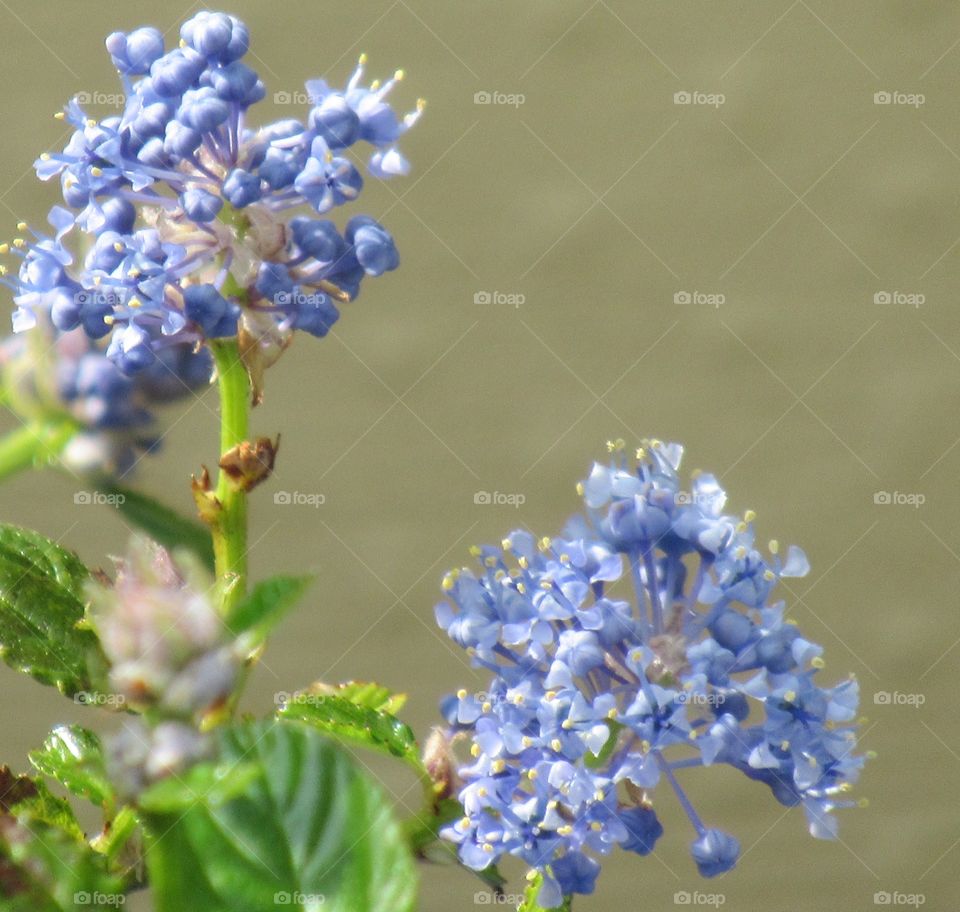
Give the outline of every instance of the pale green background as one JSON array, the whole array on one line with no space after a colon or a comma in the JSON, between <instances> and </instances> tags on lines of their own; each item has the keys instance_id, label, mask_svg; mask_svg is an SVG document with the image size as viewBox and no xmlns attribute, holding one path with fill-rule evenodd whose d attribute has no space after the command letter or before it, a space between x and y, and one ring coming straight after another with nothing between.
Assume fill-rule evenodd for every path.
<instances>
[{"instance_id":1,"label":"pale green background","mask_svg":"<svg viewBox=\"0 0 960 912\"><path fill-rule=\"evenodd\" d=\"M303 337L269 376L266 405L254 415L257 432L284 434L276 478L254 497L251 559L256 574L308 567L321 576L305 608L281 629L251 687L248 705L266 712L275 693L317 679L371 678L413 692L406 717L421 735L429 730L441 692L484 685L433 626L432 612L442 571L467 559L467 547L521 525L552 534L577 504L573 488L608 437L653 435L686 442L689 463L720 473L734 509L755 508L761 533L805 546L814 572L785 593L807 635L826 644L830 673L857 672L864 690L864 747L879 751L861 783L871 808L843 813L840 845L810 840L800 810L784 813L764 788L723 769L686 779L703 816L736 832L747 851L736 871L715 882L700 882L685 851L691 835L666 792L658 799L668 828L655 858L615 857L605 867L597 894L577 909L674 909L675 890L722 892L727 910L873 909L875 891L925 894L927 910L955 910L958 902L960 737L956 708L959 447L960 323L957 300L960 175L960 6L950 2L647 0L468 2L231 2L252 27L256 60L272 96L322 72L341 82L363 49L376 76L404 65L409 78L395 95L401 108L426 95L428 114L403 146L416 167L412 177L366 191L363 210L384 219L398 238L404 269L370 285L325 342ZM62 141L62 126L49 117L71 93L116 90L101 40L111 29L180 22L180 9L141 2L6 2L0 3L4 129L0 134L0 221L41 220L56 191L31 176L33 154ZM13 481L2 492L2 519L32 525L76 548L92 564L121 548L127 531L106 507L74 507L75 480L49 473ZM140 465L138 484L186 510L188 471L215 460L216 397L211 393L173 415L163 455ZM19 769L53 722L92 715L2 668L3 759ZM475 883L453 871L427 871L423 910L473 909ZM320 509L273 505L276 490L326 495ZM522 509L473 504L478 490L524 494ZM675 105L675 91L725 94L720 108ZM923 493L923 507L874 505L877 491ZM924 695L923 707L873 705L878 690ZM923 106L874 105L876 91L923 93ZM522 106L474 104L477 91L525 95ZM873 301L884 290L924 295L921 306ZM674 302L681 291L724 295L722 305ZM523 304L474 302L483 290L524 296ZM402 804L416 800L408 780L386 777ZM291 112L267 102L264 119Z\"/></svg>"}]
</instances>

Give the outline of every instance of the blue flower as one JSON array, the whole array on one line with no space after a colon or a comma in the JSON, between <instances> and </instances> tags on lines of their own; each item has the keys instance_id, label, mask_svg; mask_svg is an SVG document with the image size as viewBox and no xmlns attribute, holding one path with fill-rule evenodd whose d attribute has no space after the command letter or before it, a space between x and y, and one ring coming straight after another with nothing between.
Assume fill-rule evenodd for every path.
<instances>
[{"instance_id":1,"label":"blue flower","mask_svg":"<svg viewBox=\"0 0 960 912\"><path fill-rule=\"evenodd\" d=\"M198 345L209 339L245 333L261 341L263 350L282 351L296 329L323 337L340 314L335 303L355 299L364 278L396 269L400 261L390 232L369 216L353 216L342 231L330 221L306 218L304 212L324 214L355 201L363 190L363 177L346 152L361 143L372 148L369 171L381 179L409 170L395 144L419 119L423 106L403 117L396 116L385 97L403 76L362 87L363 60L342 91L321 82L307 83L311 106L304 120L286 119L256 129L250 126L250 109L266 95L263 81L243 59L249 48L249 31L239 19L225 13L202 11L182 25L180 46L166 52L161 32L150 27L110 34L106 46L119 73L126 100L121 114L97 121L73 99L61 115L74 129L63 151L42 154L35 167L41 180L59 179L65 205L50 210L55 233L20 237L3 250L22 258L17 276L6 280L16 294L15 332L31 328L40 313L49 313L61 332L81 328L93 340L109 336L107 355L126 374L147 370L170 344ZM287 285L267 292L260 277L274 266L287 277ZM275 300L280 291L304 302L292 307Z\"/></svg>"},{"instance_id":2,"label":"blue flower","mask_svg":"<svg viewBox=\"0 0 960 912\"><path fill-rule=\"evenodd\" d=\"M703 823L678 780L687 770L721 763L767 785L783 805L803 804L813 836L835 836L834 810L852 804L842 797L856 780L864 758L855 754L856 683L851 678L831 687L818 683L823 649L803 638L771 595L780 579L808 572L803 551L790 547L782 559L777 541L762 552L755 544L755 516L751 510L739 517L723 513L727 497L714 476L697 472L686 489L678 475L682 447L646 440L631 461L621 441L610 445L611 463L595 465L579 489L586 512L572 519L561 537L537 540L527 531L514 531L497 547L474 548L480 570L458 569L444 577L446 600L436 607L437 623L493 678L483 694L458 693L441 704L454 742L466 735L472 758L458 770L465 816L443 831L468 866L482 869L505 855L518 856L542 875L541 905L557 905L565 894L592 892L598 868L594 856L608 854L616 845L641 855L650 854L663 831L653 806L654 790L663 783L672 791L695 831L690 853L701 875L711 877L733 868L741 851L736 838ZM633 585L632 601L614 597L621 579Z\"/></svg>"}]
</instances>

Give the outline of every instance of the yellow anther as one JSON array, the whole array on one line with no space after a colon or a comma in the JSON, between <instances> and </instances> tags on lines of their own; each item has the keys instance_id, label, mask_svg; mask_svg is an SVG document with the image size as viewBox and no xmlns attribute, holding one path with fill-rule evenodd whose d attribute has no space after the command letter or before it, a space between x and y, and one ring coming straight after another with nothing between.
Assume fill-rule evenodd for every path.
<instances>
[{"instance_id":1,"label":"yellow anther","mask_svg":"<svg viewBox=\"0 0 960 912\"><path fill-rule=\"evenodd\" d=\"M488 701L485 701L481 706L482 712L486 714L490 712L492 708L492 704Z\"/></svg>"},{"instance_id":2,"label":"yellow anther","mask_svg":"<svg viewBox=\"0 0 960 912\"><path fill-rule=\"evenodd\" d=\"M859 808L864 809L869 806L869 799L865 797L859 799L857 803Z\"/></svg>"},{"instance_id":3,"label":"yellow anther","mask_svg":"<svg viewBox=\"0 0 960 912\"><path fill-rule=\"evenodd\" d=\"M7 275L8 271L7 267L3 266L0 266L0 276L4 276Z\"/></svg>"},{"instance_id":4,"label":"yellow anther","mask_svg":"<svg viewBox=\"0 0 960 912\"><path fill-rule=\"evenodd\" d=\"M527 569L529 565L527 558L522 555L518 560L518 564L521 569Z\"/></svg>"},{"instance_id":5,"label":"yellow anther","mask_svg":"<svg viewBox=\"0 0 960 912\"><path fill-rule=\"evenodd\" d=\"M525 700L524 696L518 693L511 699L515 706L520 706L524 704Z\"/></svg>"},{"instance_id":6,"label":"yellow anther","mask_svg":"<svg viewBox=\"0 0 960 912\"><path fill-rule=\"evenodd\" d=\"M569 554L564 553L560 555L560 559L561 563L566 564L571 563L571 558Z\"/></svg>"},{"instance_id":7,"label":"yellow anther","mask_svg":"<svg viewBox=\"0 0 960 912\"><path fill-rule=\"evenodd\" d=\"M811 665L817 669L821 669L825 666L825 662L823 658L819 656L816 656L811 659Z\"/></svg>"},{"instance_id":8,"label":"yellow anther","mask_svg":"<svg viewBox=\"0 0 960 912\"><path fill-rule=\"evenodd\" d=\"M512 541L508 538L504 538L501 542L501 546L503 550L512 550Z\"/></svg>"},{"instance_id":9,"label":"yellow anther","mask_svg":"<svg viewBox=\"0 0 960 912\"><path fill-rule=\"evenodd\" d=\"M488 843L484 843L482 847L483 851L488 854L492 854L494 850L492 844Z\"/></svg>"},{"instance_id":10,"label":"yellow anther","mask_svg":"<svg viewBox=\"0 0 960 912\"><path fill-rule=\"evenodd\" d=\"M735 527L737 532L740 533L747 531L748 525L744 522L739 522Z\"/></svg>"},{"instance_id":11,"label":"yellow anther","mask_svg":"<svg viewBox=\"0 0 960 912\"><path fill-rule=\"evenodd\" d=\"M612 720L616 718L618 714L618 710L615 708L611 708L606 715L607 718Z\"/></svg>"},{"instance_id":12,"label":"yellow anther","mask_svg":"<svg viewBox=\"0 0 960 912\"><path fill-rule=\"evenodd\" d=\"M576 485L576 491L578 496L582 497L585 491L584 486L582 482L578 482Z\"/></svg>"},{"instance_id":13,"label":"yellow anther","mask_svg":"<svg viewBox=\"0 0 960 912\"><path fill-rule=\"evenodd\" d=\"M107 325L112 325L115 323L115 319L112 315L108 315L103 317L103 322Z\"/></svg>"},{"instance_id":14,"label":"yellow anther","mask_svg":"<svg viewBox=\"0 0 960 912\"><path fill-rule=\"evenodd\" d=\"M779 543L775 538L769 542L768 547L769 550L772 555L777 555L779 551Z\"/></svg>"},{"instance_id":15,"label":"yellow anther","mask_svg":"<svg viewBox=\"0 0 960 912\"><path fill-rule=\"evenodd\" d=\"M90 169L90 173L95 177L99 177L103 175L103 172L101 168L95 166Z\"/></svg>"},{"instance_id":16,"label":"yellow anther","mask_svg":"<svg viewBox=\"0 0 960 912\"><path fill-rule=\"evenodd\" d=\"M181 38L179 41L179 46L180 48L184 48L188 45L187 44L185 39Z\"/></svg>"},{"instance_id":17,"label":"yellow anther","mask_svg":"<svg viewBox=\"0 0 960 912\"><path fill-rule=\"evenodd\" d=\"M477 791L477 795L482 798L487 797L489 791L484 787L480 787Z\"/></svg>"},{"instance_id":18,"label":"yellow anther","mask_svg":"<svg viewBox=\"0 0 960 912\"><path fill-rule=\"evenodd\" d=\"M602 789L598 789L594 794L594 801L602 801L605 797Z\"/></svg>"},{"instance_id":19,"label":"yellow anther","mask_svg":"<svg viewBox=\"0 0 960 912\"><path fill-rule=\"evenodd\" d=\"M494 579L499 582L503 580L507 576L506 572L502 569L498 569L494 575Z\"/></svg>"},{"instance_id":20,"label":"yellow anther","mask_svg":"<svg viewBox=\"0 0 960 912\"><path fill-rule=\"evenodd\" d=\"M394 80L399 82L405 78L405 71L402 69L397 69L394 75Z\"/></svg>"},{"instance_id":21,"label":"yellow anther","mask_svg":"<svg viewBox=\"0 0 960 912\"><path fill-rule=\"evenodd\" d=\"M568 824L566 824L559 827L556 832L561 836L565 836L570 835L573 831L573 827Z\"/></svg>"},{"instance_id":22,"label":"yellow anther","mask_svg":"<svg viewBox=\"0 0 960 912\"><path fill-rule=\"evenodd\" d=\"M689 733L688 734L688 740L694 740L697 738L698 734L696 730L691 729Z\"/></svg>"},{"instance_id":23,"label":"yellow anther","mask_svg":"<svg viewBox=\"0 0 960 912\"><path fill-rule=\"evenodd\" d=\"M769 582L772 582L776 577L774 573L768 569L764 573L764 579Z\"/></svg>"},{"instance_id":24,"label":"yellow anther","mask_svg":"<svg viewBox=\"0 0 960 912\"><path fill-rule=\"evenodd\" d=\"M21 238L16 238L13 242L13 246L19 249L25 248L26 244L25 240Z\"/></svg>"},{"instance_id":25,"label":"yellow anther","mask_svg":"<svg viewBox=\"0 0 960 912\"><path fill-rule=\"evenodd\" d=\"M783 698L786 702L791 703L795 701L797 696L796 692L792 690L789 690L784 693Z\"/></svg>"},{"instance_id":26,"label":"yellow anther","mask_svg":"<svg viewBox=\"0 0 960 912\"><path fill-rule=\"evenodd\" d=\"M526 588L523 582L518 582L516 587L518 592L522 595L526 593Z\"/></svg>"},{"instance_id":27,"label":"yellow anther","mask_svg":"<svg viewBox=\"0 0 960 912\"><path fill-rule=\"evenodd\" d=\"M538 773L536 769L529 769L526 774L527 778L532 781L538 779Z\"/></svg>"},{"instance_id":28,"label":"yellow anther","mask_svg":"<svg viewBox=\"0 0 960 912\"><path fill-rule=\"evenodd\" d=\"M457 691L456 695L458 699L463 700L467 698L468 694L467 689L462 688Z\"/></svg>"},{"instance_id":29,"label":"yellow anther","mask_svg":"<svg viewBox=\"0 0 960 912\"><path fill-rule=\"evenodd\" d=\"M27 231L29 226L26 222L20 221L16 226L18 231L23 232Z\"/></svg>"},{"instance_id":30,"label":"yellow anther","mask_svg":"<svg viewBox=\"0 0 960 912\"><path fill-rule=\"evenodd\" d=\"M553 583L548 580L541 580L539 584L540 588L547 591L551 591L553 588Z\"/></svg>"},{"instance_id":31,"label":"yellow anther","mask_svg":"<svg viewBox=\"0 0 960 912\"><path fill-rule=\"evenodd\" d=\"M451 574L447 574L442 581L441 586L444 591L451 591L455 586L455 581Z\"/></svg>"},{"instance_id":32,"label":"yellow anther","mask_svg":"<svg viewBox=\"0 0 960 912\"><path fill-rule=\"evenodd\" d=\"M663 445L662 441L658 439L653 439L650 444L653 449L660 449Z\"/></svg>"},{"instance_id":33,"label":"yellow anther","mask_svg":"<svg viewBox=\"0 0 960 912\"><path fill-rule=\"evenodd\" d=\"M549 551L552 546L552 540L549 536L545 536L540 539L538 544L541 551Z\"/></svg>"},{"instance_id":34,"label":"yellow anther","mask_svg":"<svg viewBox=\"0 0 960 912\"><path fill-rule=\"evenodd\" d=\"M842 782L838 787L839 792L844 793L848 793L852 790L853 786L848 782Z\"/></svg>"},{"instance_id":35,"label":"yellow anther","mask_svg":"<svg viewBox=\"0 0 960 912\"><path fill-rule=\"evenodd\" d=\"M481 750L478 744L475 743L471 745L470 752L472 756L477 757L481 754Z\"/></svg>"},{"instance_id":36,"label":"yellow anther","mask_svg":"<svg viewBox=\"0 0 960 912\"><path fill-rule=\"evenodd\" d=\"M51 155L49 153L45 152L39 156L41 161L45 162L50 160L51 159Z\"/></svg>"},{"instance_id":37,"label":"yellow anther","mask_svg":"<svg viewBox=\"0 0 960 912\"><path fill-rule=\"evenodd\" d=\"M573 727L573 723L570 719L566 719L561 723L561 727L565 730L569 730Z\"/></svg>"},{"instance_id":38,"label":"yellow anther","mask_svg":"<svg viewBox=\"0 0 960 912\"><path fill-rule=\"evenodd\" d=\"M0 244L0 254L4 255L8 253L10 248L8 243Z\"/></svg>"},{"instance_id":39,"label":"yellow anther","mask_svg":"<svg viewBox=\"0 0 960 912\"><path fill-rule=\"evenodd\" d=\"M495 759L491 765L491 769L494 774L498 774L502 772L506 767L506 762L502 759Z\"/></svg>"},{"instance_id":40,"label":"yellow anther","mask_svg":"<svg viewBox=\"0 0 960 912\"><path fill-rule=\"evenodd\" d=\"M359 65L362 66L366 64L368 60L368 55L365 53L360 53L358 60Z\"/></svg>"},{"instance_id":41,"label":"yellow anther","mask_svg":"<svg viewBox=\"0 0 960 912\"><path fill-rule=\"evenodd\" d=\"M651 743L647 740L641 740L641 747L644 752L647 753L651 750Z\"/></svg>"},{"instance_id":42,"label":"yellow anther","mask_svg":"<svg viewBox=\"0 0 960 912\"><path fill-rule=\"evenodd\" d=\"M556 691L550 690L545 693L544 698L547 702L554 700L556 697Z\"/></svg>"},{"instance_id":43,"label":"yellow anther","mask_svg":"<svg viewBox=\"0 0 960 912\"><path fill-rule=\"evenodd\" d=\"M756 512L750 509L747 509L744 514L744 521L747 523L752 523L756 518Z\"/></svg>"},{"instance_id":44,"label":"yellow anther","mask_svg":"<svg viewBox=\"0 0 960 912\"><path fill-rule=\"evenodd\" d=\"M635 451L635 458L639 461L643 461L646 457L646 451L642 446Z\"/></svg>"},{"instance_id":45,"label":"yellow anther","mask_svg":"<svg viewBox=\"0 0 960 912\"><path fill-rule=\"evenodd\" d=\"M416 107L418 112L422 112L426 108L427 104L426 99L422 98L418 98L416 103Z\"/></svg>"},{"instance_id":46,"label":"yellow anther","mask_svg":"<svg viewBox=\"0 0 960 912\"><path fill-rule=\"evenodd\" d=\"M560 740L555 738L550 743L551 748L554 752L558 752L562 749L562 744Z\"/></svg>"},{"instance_id":47,"label":"yellow anther","mask_svg":"<svg viewBox=\"0 0 960 912\"><path fill-rule=\"evenodd\" d=\"M117 241L113 246L114 250L119 253L122 253L125 249L123 244Z\"/></svg>"},{"instance_id":48,"label":"yellow anther","mask_svg":"<svg viewBox=\"0 0 960 912\"><path fill-rule=\"evenodd\" d=\"M746 557L747 553L747 549L742 545L735 548L735 559L741 560Z\"/></svg>"},{"instance_id":49,"label":"yellow anther","mask_svg":"<svg viewBox=\"0 0 960 912\"><path fill-rule=\"evenodd\" d=\"M872 750L865 751L866 758L870 760L875 760L878 755L876 751Z\"/></svg>"},{"instance_id":50,"label":"yellow anther","mask_svg":"<svg viewBox=\"0 0 960 912\"><path fill-rule=\"evenodd\" d=\"M142 303L137 297L133 297L128 301L128 306L135 309L142 307Z\"/></svg>"},{"instance_id":51,"label":"yellow anther","mask_svg":"<svg viewBox=\"0 0 960 912\"><path fill-rule=\"evenodd\" d=\"M787 740L783 740L780 745L781 750L785 751L789 750L790 746L790 742Z\"/></svg>"},{"instance_id":52,"label":"yellow anther","mask_svg":"<svg viewBox=\"0 0 960 912\"><path fill-rule=\"evenodd\" d=\"M529 748L534 745L534 740L528 736L524 736L522 739L522 744L524 748Z\"/></svg>"},{"instance_id":53,"label":"yellow anther","mask_svg":"<svg viewBox=\"0 0 960 912\"><path fill-rule=\"evenodd\" d=\"M491 555L485 558L484 561L485 566L492 568L496 566L498 562L497 558Z\"/></svg>"},{"instance_id":54,"label":"yellow anther","mask_svg":"<svg viewBox=\"0 0 960 912\"><path fill-rule=\"evenodd\" d=\"M65 118L65 114L62 110L58 112L54 113L53 117L58 120L62 120Z\"/></svg>"},{"instance_id":55,"label":"yellow anther","mask_svg":"<svg viewBox=\"0 0 960 912\"><path fill-rule=\"evenodd\" d=\"M591 830L595 832L599 832L602 828L602 824L597 821L593 821L590 825Z\"/></svg>"},{"instance_id":56,"label":"yellow anther","mask_svg":"<svg viewBox=\"0 0 960 912\"><path fill-rule=\"evenodd\" d=\"M96 126L97 126L97 121L94 119L87 119L86 121L86 125L88 128L92 128Z\"/></svg>"},{"instance_id":57,"label":"yellow anther","mask_svg":"<svg viewBox=\"0 0 960 912\"><path fill-rule=\"evenodd\" d=\"M372 91L377 91L380 87L382 83L378 79L371 82L370 89Z\"/></svg>"},{"instance_id":58,"label":"yellow anther","mask_svg":"<svg viewBox=\"0 0 960 912\"><path fill-rule=\"evenodd\" d=\"M482 553L481 549L478 546L474 545L469 548L469 553L474 557L479 557Z\"/></svg>"},{"instance_id":59,"label":"yellow anther","mask_svg":"<svg viewBox=\"0 0 960 912\"><path fill-rule=\"evenodd\" d=\"M465 816L461 818L460 825L464 829L469 827L471 823L470 817Z\"/></svg>"}]
</instances>

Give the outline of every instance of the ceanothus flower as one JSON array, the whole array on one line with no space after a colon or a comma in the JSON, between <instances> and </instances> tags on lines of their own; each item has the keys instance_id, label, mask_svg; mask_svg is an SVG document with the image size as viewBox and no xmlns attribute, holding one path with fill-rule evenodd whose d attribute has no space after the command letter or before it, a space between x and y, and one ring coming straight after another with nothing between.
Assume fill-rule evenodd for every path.
<instances>
[{"instance_id":1,"label":"ceanothus flower","mask_svg":"<svg viewBox=\"0 0 960 912\"><path fill-rule=\"evenodd\" d=\"M147 27L108 36L106 44L126 96L122 113L98 120L89 116L74 98L60 115L75 129L63 151L42 154L35 167L41 180L59 179L65 205L50 210L54 235L19 236L7 249L22 259L17 278L6 281L15 291L14 331L32 328L43 311L61 333L80 328L92 339L109 338L107 356L127 375L147 370L169 345L240 336L248 355L269 363L281 354L296 329L323 337L340 315L337 304L357 297L363 278L398 268L399 258L390 232L369 216L353 216L341 230L326 216L358 198L365 181L355 162L360 144L372 149L366 168L377 178L387 178L410 170L396 143L417 121L424 106L398 118L386 98L404 74L362 87L365 56L342 91L321 80L306 83L310 108L304 120L288 118L259 128L249 126L249 110L266 95L263 81L245 61L250 36L243 22L225 13L202 11L182 25L180 46L166 52L160 31Z\"/></svg>"},{"instance_id":2,"label":"ceanothus flower","mask_svg":"<svg viewBox=\"0 0 960 912\"><path fill-rule=\"evenodd\" d=\"M177 343L159 350L147 368L132 377L124 374L106 354L106 345L90 338L81 327L61 333L53 327L51 314L38 305L36 328L30 333L0 338L0 387L7 394L8 404L25 422L63 419L76 425L58 458L72 472L124 474L132 468L141 452L154 452L159 445L157 407L186 397L209 383L213 365L208 351ZM54 299L52 307L72 306L72 299Z\"/></svg>"},{"instance_id":3,"label":"ceanothus flower","mask_svg":"<svg viewBox=\"0 0 960 912\"><path fill-rule=\"evenodd\" d=\"M543 875L538 903L546 909L560 904L564 895L592 892L599 869L596 859L619 847L643 855L652 852L662 831L652 797L661 783L672 791L692 825L691 857L703 877L720 875L735 866L741 849L735 837L703 822L679 783L686 770L722 763L766 784L782 805L803 805L812 835L828 839L837 833L833 810L853 804L843 797L857 779L865 757L854 754L858 688L852 677L830 687L819 682L822 648L804 638L786 615L783 601L769 601L779 579L809 572L803 551L771 541L764 553L756 547L753 511L738 517L723 513L726 497L714 475L695 473L687 489L678 476L682 447L646 440L631 461L617 440L609 464L597 463L579 488L586 510L571 520L561 537L539 539L523 530L513 532L499 545L472 549L481 568L451 571L442 582L447 598L435 610L438 623L493 679L481 695L462 690L442 703L451 741L469 740L471 760L454 771L464 815L441 833L456 845L464 865L480 870L510 854Z\"/></svg>"}]
</instances>

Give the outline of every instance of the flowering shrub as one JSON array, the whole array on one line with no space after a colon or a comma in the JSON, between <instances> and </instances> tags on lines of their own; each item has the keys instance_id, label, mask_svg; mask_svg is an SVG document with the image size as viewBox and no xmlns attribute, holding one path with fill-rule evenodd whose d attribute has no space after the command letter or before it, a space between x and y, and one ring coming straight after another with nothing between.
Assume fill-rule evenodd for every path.
<instances>
[{"instance_id":1,"label":"flowering shrub","mask_svg":"<svg viewBox=\"0 0 960 912\"><path fill-rule=\"evenodd\" d=\"M109 575L34 532L0 525L0 653L8 664L86 705L125 712L103 739L82 725L59 725L31 756L35 778L0 769L0 887L10 908L65 909L121 904L127 892L149 886L156 910L267 910L282 904L353 912L414 910L418 857L460 862L503 898L500 860L519 858L530 871L521 909L570 908L574 896L593 892L601 858L617 847L643 856L653 852L662 830L654 798L659 785L673 792L692 825L692 860L705 878L731 870L741 853L736 837L702 821L679 783L692 769L722 764L768 786L779 803L803 806L812 835L829 838L865 758L855 752L856 681L823 682L822 648L801 636L774 595L778 580L808 572L802 550L755 543L755 515L727 515L724 492L711 474L680 483L680 446L645 440L634 455L618 440L579 488L585 509L554 539L514 530L499 545L473 549L479 566L448 573L436 621L491 679L482 695L463 690L441 701L444 719L421 747L398 715L405 699L373 683L316 683L283 696L271 718L256 721L237 713L242 689L273 628L311 584L306 577L275 576L250 584L247 560L247 498L273 471L278 442L249 436L249 408L261 403L266 372L300 331L322 338L368 278L397 269L399 256L389 231L367 215L352 214L345 223L325 217L356 201L365 181L354 160L362 147L369 175L383 180L409 171L397 144L424 109L398 117L387 98L402 76L364 86L364 57L343 89L307 81L305 117L254 127L252 112L265 87L248 63L249 30L232 15L203 11L184 23L173 50L154 27L110 35L105 43L124 90L123 113L96 121L73 99L61 114L74 130L64 149L39 156L37 176L59 181L62 195L43 230L18 225L19 236L1 252L20 261L2 280L14 292L13 336L0 342L0 395L25 425L0 442L0 477L49 462L86 475L141 532ZM220 389L222 434L215 478L206 469L191 481L199 519L184 517L119 482L159 439L159 405L178 401L211 381ZM423 809L404 824L340 743L391 756L414 772L423 788ZM103 829L90 839L47 779L99 809Z\"/></svg>"}]
</instances>

